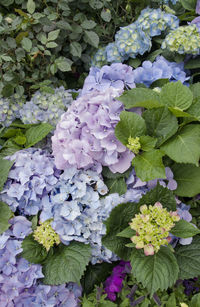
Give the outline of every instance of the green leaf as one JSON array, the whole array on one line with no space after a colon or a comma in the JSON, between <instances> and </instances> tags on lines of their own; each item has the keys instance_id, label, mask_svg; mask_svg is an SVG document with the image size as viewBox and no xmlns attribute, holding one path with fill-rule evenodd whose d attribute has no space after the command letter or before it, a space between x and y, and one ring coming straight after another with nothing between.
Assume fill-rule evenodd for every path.
<instances>
[{"instance_id":1,"label":"green leaf","mask_svg":"<svg viewBox=\"0 0 200 307\"><path fill-rule=\"evenodd\" d=\"M151 296L159 289L161 290L165 290L173 285L177 281L178 277L179 268L175 257L171 251L168 247L164 247L162 246L158 253L157 253L152 256L145 256L143 251L138 250L134 248L131 255L131 259L132 271L133 275L137 280L137 281L142 283L145 288L149 291Z\"/></svg>"},{"instance_id":2,"label":"green leaf","mask_svg":"<svg viewBox=\"0 0 200 307\"><path fill-rule=\"evenodd\" d=\"M135 88L128 91L125 91L120 97L116 98L121 101L124 105L126 109L130 109L134 107L144 107L149 109L153 108L157 108L162 106L160 102L160 98L158 93L150 89L142 88Z\"/></svg>"},{"instance_id":3,"label":"green leaf","mask_svg":"<svg viewBox=\"0 0 200 307\"><path fill-rule=\"evenodd\" d=\"M79 57L81 57L82 49L81 45L77 42L71 42L70 45L70 52L73 56L81 58Z\"/></svg>"},{"instance_id":4,"label":"green leaf","mask_svg":"<svg viewBox=\"0 0 200 307\"><path fill-rule=\"evenodd\" d=\"M83 288L84 293L88 294L93 290L95 285L100 285L101 283L105 281L108 276L111 275L113 267L117 264L115 263L109 263L103 262L105 263L97 264L93 265L89 264L83 277L81 281L81 284Z\"/></svg>"},{"instance_id":5,"label":"green leaf","mask_svg":"<svg viewBox=\"0 0 200 307\"><path fill-rule=\"evenodd\" d=\"M7 222L13 217L13 213L10 209L8 205L2 202L0 202L0 235L8 229L8 228L12 225Z\"/></svg>"},{"instance_id":6,"label":"green leaf","mask_svg":"<svg viewBox=\"0 0 200 307\"><path fill-rule=\"evenodd\" d=\"M178 122L175 116L171 114L171 113L166 107L162 107L157 109L147 110L142 115L145 120L146 125L147 129L147 132L150 136L155 137L158 139L157 144L157 146L159 146L167 140L177 132L178 128Z\"/></svg>"},{"instance_id":7,"label":"green leaf","mask_svg":"<svg viewBox=\"0 0 200 307\"><path fill-rule=\"evenodd\" d=\"M131 238L132 236L136 235L136 231L132 229L129 227L126 228L117 234L118 237Z\"/></svg>"},{"instance_id":8,"label":"green leaf","mask_svg":"<svg viewBox=\"0 0 200 307\"><path fill-rule=\"evenodd\" d=\"M101 17L104 21L109 22L110 22L111 18L112 18L111 13L109 9L103 9L101 12Z\"/></svg>"},{"instance_id":9,"label":"green leaf","mask_svg":"<svg viewBox=\"0 0 200 307\"><path fill-rule=\"evenodd\" d=\"M55 250L54 254L49 256L46 260L43 266L43 272L44 276L43 283L51 285L57 285L69 282L74 282L80 284L81 275L82 276L91 257L91 250L90 246L83 243L77 242L74 241L67 246L63 245L59 245L57 249Z\"/></svg>"},{"instance_id":10,"label":"green leaf","mask_svg":"<svg viewBox=\"0 0 200 307\"><path fill-rule=\"evenodd\" d=\"M159 202L166 208L170 211L175 211L176 209L176 202L175 197L172 191L167 188L165 188L162 186L158 184L157 185L154 189L153 189L149 191L144 195L142 197L139 202L139 206L146 204L147 205L153 205L157 202Z\"/></svg>"},{"instance_id":11,"label":"green leaf","mask_svg":"<svg viewBox=\"0 0 200 307\"><path fill-rule=\"evenodd\" d=\"M21 42L23 48L28 52L30 52L30 51L32 47L32 42L29 38L25 37L24 37Z\"/></svg>"},{"instance_id":12,"label":"green leaf","mask_svg":"<svg viewBox=\"0 0 200 307\"><path fill-rule=\"evenodd\" d=\"M141 149L144 151L148 151L152 150L155 146L157 142L157 139L153 137L151 137L147 135L143 136L142 135L139 139L139 141L141 145Z\"/></svg>"},{"instance_id":13,"label":"green leaf","mask_svg":"<svg viewBox=\"0 0 200 307\"><path fill-rule=\"evenodd\" d=\"M129 57L128 65L134 67L132 68L136 68L140 66L141 62L141 60L137 58L134 59L130 58Z\"/></svg>"},{"instance_id":14,"label":"green leaf","mask_svg":"<svg viewBox=\"0 0 200 307\"><path fill-rule=\"evenodd\" d=\"M105 179L104 181L109 190L109 193L118 193L120 195L125 194L127 190L127 186L125 182L125 179L121 177L122 178L109 179Z\"/></svg>"},{"instance_id":15,"label":"green leaf","mask_svg":"<svg viewBox=\"0 0 200 307\"><path fill-rule=\"evenodd\" d=\"M195 98L200 97L200 82L193 84L190 85L190 90L192 91L194 99Z\"/></svg>"},{"instance_id":16,"label":"green leaf","mask_svg":"<svg viewBox=\"0 0 200 307\"><path fill-rule=\"evenodd\" d=\"M163 49L159 49L157 50L156 50L152 52L147 56L146 60L148 60L152 62L154 62L154 61L158 55L160 55L163 51Z\"/></svg>"},{"instance_id":17,"label":"green leaf","mask_svg":"<svg viewBox=\"0 0 200 307\"><path fill-rule=\"evenodd\" d=\"M195 69L200 68L200 58L198 57L194 59L190 59L185 65L184 68L187 69Z\"/></svg>"},{"instance_id":18,"label":"green leaf","mask_svg":"<svg viewBox=\"0 0 200 307\"><path fill-rule=\"evenodd\" d=\"M105 177L109 179L115 179L122 178L122 177L127 179L129 177L131 170L132 169L130 169L123 173L112 173L109 169L108 167L103 167L103 169L102 173L103 177Z\"/></svg>"},{"instance_id":19,"label":"green leaf","mask_svg":"<svg viewBox=\"0 0 200 307\"><path fill-rule=\"evenodd\" d=\"M109 249L115 253L121 258L128 261L130 253L130 249L125 246L126 244L130 243L130 239L125 238L117 237L117 234L127 227L128 227L129 223L138 211L138 207L136 203L124 203L126 204L121 204L114 208L111 213L109 217L105 222L106 228L106 234L103 238L102 240L103 244L104 245Z\"/></svg>"},{"instance_id":20,"label":"green leaf","mask_svg":"<svg viewBox=\"0 0 200 307\"><path fill-rule=\"evenodd\" d=\"M186 279L193 278L199 275L200 273L200 239L199 237L195 237L190 245L179 245L175 250L175 255L180 268L179 279Z\"/></svg>"},{"instance_id":21,"label":"green leaf","mask_svg":"<svg viewBox=\"0 0 200 307\"><path fill-rule=\"evenodd\" d=\"M174 178L177 182L178 186L175 192L177 196L189 197L193 197L198 194L200 193L200 184L199 186L200 178L200 167L196 167L195 165L187 164L174 164L172 168L173 174L174 174Z\"/></svg>"},{"instance_id":22,"label":"green leaf","mask_svg":"<svg viewBox=\"0 0 200 307\"><path fill-rule=\"evenodd\" d=\"M22 135L18 135L12 140L15 140L13 141L19 145L24 145L26 142L26 137Z\"/></svg>"},{"instance_id":23,"label":"green leaf","mask_svg":"<svg viewBox=\"0 0 200 307\"><path fill-rule=\"evenodd\" d=\"M11 161L4 159L0 157L0 192L3 189L4 185L5 181L6 182L9 172L11 168L14 163L14 161Z\"/></svg>"},{"instance_id":24,"label":"green leaf","mask_svg":"<svg viewBox=\"0 0 200 307\"><path fill-rule=\"evenodd\" d=\"M184 8L191 11L195 10L196 6L196 0L181 0L181 3Z\"/></svg>"},{"instance_id":25,"label":"green leaf","mask_svg":"<svg viewBox=\"0 0 200 307\"><path fill-rule=\"evenodd\" d=\"M200 233L200 230L194 226L190 223L185 220L182 219L177 222L176 222L174 227L170 230L170 234L171 233L176 236L182 238L188 238Z\"/></svg>"},{"instance_id":26,"label":"green leaf","mask_svg":"<svg viewBox=\"0 0 200 307\"><path fill-rule=\"evenodd\" d=\"M58 44L54 42L48 42L46 45L47 48L54 48L58 46Z\"/></svg>"},{"instance_id":27,"label":"green leaf","mask_svg":"<svg viewBox=\"0 0 200 307\"><path fill-rule=\"evenodd\" d=\"M67 30L72 31L72 28L70 24L64 20L61 20L56 23L57 27L63 30Z\"/></svg>"},{"instance_id":28,"label":"green leaf","mask_svg":"<svg viewBox=\"0 0 200 307\"><path fill-rule=\"evenodd\" d=\"M194 99L192 104L187 111L187 113L188 113L190 117L188 118L184 118L183 123L186 124L193 121L200 121L200 95L199 97Z\"/></svg>"},{"instance_id":29,"label":"green leaf","mask_svg":"<svg viewBox=\"0 0 200 307\"><path fill-rule=\"evenodd\" d=\"M199 307L200 305L200 293L199 293L195 295L194 295L191 300L190 307Z\"/></svg>"},{"instance_id":30,"label":"green leaf","mask_svg":"<svg viewBox=\"0 0 200 307\"><path fill-rule=\"evenodd\" d=\"M138 155L133 159L132 163L135 168L136 175L143 181L147 181L159 178L166 178L165 172L165 168L163 164L162 159L163 155L160 150L154 150L150 151L141 153L143 154Z\"/></svg>"},{"instance_id":31,"label":"green leaf","mask_svg":"<svg viewBox=\"0 0 200 307\"><path fill-rule=\"evenodd\" d=\"M70 71L71 71L71 69L72 61L67 58L63 57L59 57L59 58L55 60L55 63L59 69L60 70L63 72Z\"/></svg>"},{"instance_id":32,"label":"green leaf","mask_svg":"<svg viewBox=\"0 0 200 307\"><path fill-rule=\"evenodd\" d=\"M51 132L53 128L54 127L47 123L43 123L39 125L38 126L32 127L27 130L25 134L26 138L26 148L30 147L36 144L40 141Z\"/></svg>"},{"instance_id":33,"label":"green leaf","mask_svg":"<svg viewBox=\"0 0 200 307\"><path fill-rule=\"evenodd\" d=\"M143 118L137 114L132 112L122 111L120 115L120 120L116 126L115 129L115 135L119 141L120 140L124 145L127 145L128 143L128 139L130 136L133 137L141 136L141 135L145 134L146 130L145 122Z\"/></svg>"},{"instance_id":34,"label":"green leaf","mask_svg":"<svg viewBox=\"0 0 200 307\"><path fill-rule=\"evenodd\" d=\"M84 20L81 24L81 26L84 30L85 29L89 30L94 28L96 26L96 22L95 22L92 20L86 20L88 19Z\"/></svg>"},{"instance_id":35,"label":"green leaf","mask_svg":"<svg viewBox=\"0 0 200 307\"><path fill-rule=\"evenodd\" d=\"M59 29L52 31L48 33L48 41L52 41L56 40L60 32L60 29Z\"/></svg>"},{"instance_id":36,"label":"green leaf","mask_svg":"<svg viewBox=\"0 0 200 307\"><path fill-rule=\"evenodd\" d=\"M85 31L85 36L86 42L95 47L96 48L98 48L99 42L99 36L93 31Z\"/></svg>"},{"instance_id":37,"label":"green leaf","mask_svg":"<svg viewBox=\"0 0 200 307\"><path fill-rule=\"evenodd\" d=\"M192 116L188 113L181 110L177 108L175 108L169 107L169 110L177 117L190 117Z\"/></svg>"},{"instance_id":38,"label":"green leaf","mask_svg":"<svg viewBox=\"0 0 200 307\"><path fill-rule=\"evenodd\" d=\"M160 88L164 86L165 84L169 83L169 79L159 79L155 81L151 84L151 87L152 89L156 87L159 87Z\"/></svg>"},{"instance_id":39,"label":"green leaf","mask_svg":"<svg viewBox=\"0 0 200 307\"><path fill-rule=\"evenodd\" d=\"M177 81L179 82L171 82L165 85L162 89L160 95L161 103L167 106L183 111L189 108L192 103L193 97L193 95L189 88L181 83L181 81Z\"/></svg>"},{"instance_id":40,"label":"green leaf","mask_svg":"<svg viewBox=\"0 0 200 307\"><path fill-rule=\"evenodd\" d=\"M31 234L25 238L22 243L23 252L20 255L31 263L37 263L35 264L41 263L45 260L48 254L47 250L41 244L34 240L33 235Z\"/></svg>"},{"instance_id":41,"label":"green leaf","mask_svg":"<svg viewBox=\"0 0 200 307\"><path fill-rule=\"evenodd\" d=\"M31 14L33 14L35 10L35 2L32 0L28 0L27 5L27 11Z\"/></svg>"},{"instance_id":42,"label":"green leaf","mask_svg":"<svg viewBox=\"0 0 200 307\"><path fill-rule=\"evenodd\" d=\"M163 145L161 146L161 150L173 160L178 163L188 163L195 164L197 167L199 163L200 151L200 126L198 125L191 124L182 128L179 133L178 133L169 140Z\"/></svg>"}]
</instances>

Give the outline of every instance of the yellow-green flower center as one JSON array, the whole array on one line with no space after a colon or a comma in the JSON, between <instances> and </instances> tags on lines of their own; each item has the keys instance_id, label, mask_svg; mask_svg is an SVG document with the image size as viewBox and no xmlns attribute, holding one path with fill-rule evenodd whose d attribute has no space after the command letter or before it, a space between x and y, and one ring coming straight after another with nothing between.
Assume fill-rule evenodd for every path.
<instances>
[{"instance_id":1,"label":"yellow-green flower center","mask_svg":"<svg viewBox=\"0 0 200 307\"><path fill-rule=\"evenodd\" d=\"M128 144L126 145L133 153L138 154L140 149L141 149L141 145L139 141L139 137L134 138L130 136L128 139Z\"/></svg>"},{"instance_id":2,"label":"yellow-green flower center","mask_svg":"<svg viewBox=\"0 0 200 307\"><path fill-rule=\"evenodd\" d=\"M54 230L51 226L51 221L53 220L48 220L44 222L39 226L36 229L33 233L33 238L45 247L47 251L55 244L57 244L57 246L60 242L60 240L59 236Z\"/></svg>"}]
</instances>

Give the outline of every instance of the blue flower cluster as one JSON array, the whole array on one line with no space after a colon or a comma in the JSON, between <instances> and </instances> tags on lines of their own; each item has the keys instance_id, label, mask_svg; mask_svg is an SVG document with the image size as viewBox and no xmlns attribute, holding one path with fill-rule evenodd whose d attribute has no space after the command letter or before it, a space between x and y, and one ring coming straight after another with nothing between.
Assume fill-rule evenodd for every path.
<instances>
[{"instance_id":1,"label":"blue flower cluster","mask_svg":"<svg viewBox=\"0 0 200 307\"><path fill-rule=\"evenodd\" d=\"M92 61L92 66L100 67L107 62L122 62L130 57L135 58L138 54L143 55L147 51L151 50L151 37L155 36L160 35L162 31L170 30L176 29L179 25L179 19L175 15L165 12L160 9L156 9L146 8L141 13L137 21L125 27L120 28L120 30L116 33L115 38L115 42L109 44L97 52Z\"/></svg>"},{"instance_id":2,"label":"blue flower cluster","mask_svg":"<svg viewBox=\"0 0 200 307\"><path fill-rule=\"evenodd\" d=\"M146 61L143 62L141 67L136 68L133 72L134 82L137 83L142 83L146 85L148 87L155 81L159 79L168 79L171 81L176 81L180 80L183 83L189 79L190 78L186 76L186 72L184 70L184 64L182 61L181 63L171 62L167 61L163 56L158 56L154 62Z\"/></svg>"},{"instance_id":3,"label":"blue flower cluster","mask_svg":"<svg viewBox=\"0 0 200 307\"><path fill-rule=\"evenodd\" d=\"M0 255L1 259L0 264L0 307L18 307L33 306L38 307L42 306L55 307L61 306L66 307L78 307L79 299L77 298L81 296L81 288L77 285L73 283L70 283L66 285L52 286L40 285L38 280L44 277L42 273L42 266L38 264L30 264L26 259L17 257L22 251L21 245L24 238L32 232L31 224L33 224L23 216L17 216L10 220L11 227L0 236Z\"/></svg>"},{"instance_id":4,"label":"blue flower cluster","mask_svg":"<svg viewBox=\"0 0 200 307\"><path fill-rule=\"evenodd\" d=\"M17 297L27 288L29 288L36 283L37 279L44 277L42 273L42 267L37 264L31 264L26 260L22 258L16 258L22 251L21 245L22 241L26 236L32 232L31 223L25 217L21 216L17 216L10 220L11 225L10 229L9 229L0 236L0 259L1 257L0 266L0 306L17 306L11 303Z\"/></svg>"},{"instance_id":5,"label":"blue flower cluster","mask_svg":"<svg viewBox=\"0 0 200 307\"><path fill-rule=\"evenodd\" d=\"M174 5L178 2L180 1L178 0L162 0L163 3L167 5L169 5L171 3Z\"/></svg>"},{"instance_id":6,"label":"blue flower cluster","mask_svg":"<svg viewBox=\"0 0 200 307\"><path fill-rule=\"evenodd\" d=\"M17 118L19 118L19 112L21 107L22 107L24 99L24 97L22 97L20 103L16 96L14 95L8 98L4 98L0 97L0 125L4 126L2 127L7 127Z\"/></svg>"},{"instance_id":7,"label":"blue flower cluster","mask_svg":"<svg viewBox=\"0 0 200 307\"><path fill-rule=\"evenodd\" d=\"M62 114L66 111L68 106L70 105L73 100L71 93L67 90L65 90L63 86L55 89L54 94L51 94L43 92L37 91L30 100L25 103L20 111L20 118L24 124L48 123L52 124L54 126L56 125Z\"/></svg>"},{"instance_id":8,"label":"blue flower cluster","mask_svg":"<svg viewBox=\"0 0 200 307\"><path fill-rule=\"evenodd\" d=\"M5 185L3 190L0 194L0 199L5 202L10 206L12 211L19 210L20 214L35 215L41 209L42 203L42 198L49 193L57 182L59 177L60 171L57 170L54 164L54 160L51 155L45 152L40 149L32 148L27 149L16 152L12 157L6 157L10 160L16 160L10 171L8 175L8 179Z\"/></svg>"},{"instance_id":9,"label":"blue flower cluster","mask_svg":"<svg viewBox=\"0 0 200 307\"><path fill-rule=\"evenodd\" d=\"M110 65L111 66L106 65L101 68L95 67L91 67L90 70L89 74L86 79L85 79L83 88L80 95L84 95L95 89L99 91L104 91L110 87L121 89L121 90L135 87L133 70L130 66L120 63L114 63Z\"/></svg>"}]
</instances>

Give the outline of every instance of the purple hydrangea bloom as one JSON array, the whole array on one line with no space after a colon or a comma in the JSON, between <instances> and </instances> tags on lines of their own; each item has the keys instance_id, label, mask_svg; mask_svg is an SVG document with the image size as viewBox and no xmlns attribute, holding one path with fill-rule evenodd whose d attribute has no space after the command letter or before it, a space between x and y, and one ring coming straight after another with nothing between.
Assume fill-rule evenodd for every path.
<instances>
[{"instance_id":1,"label":"purple hydrangea bloom","mask_svg":"<svg viewBox=\"0 0 200 307\"><path fill-rule=\"evenodd\" d=\"M105 288L104 289L108 299L112 301L115 301L117 297L116 296L117 293L121 292L122 288L122 284L124 279L126 275L127 274L131 272L131 266L129 262L121 261L120 262L115 268L114 268L112 273L111 276L106 279L105 284Z\"/></svg>"},{"instance_id":2,"label":"purple hydrangea bloom","mask_svg":"<svg viewBox=\"0 0 200 307\"><path fill-rule=\"evenodd\" d=\"M101 172L102 166L108 166L113 173L118 172L122 173L128 169L134 156L123 144L116 139L114 132L115 126L120 120L119 116L123 108L122 103L116 100L115 97L120 95L121 91L113 88L110 88L103 92L93 91L89 94L82 96L72 103L67 112L62 115L61 119L56 128L54 136L52 138L53 153L55 157L55 163L58 169L65 169L71 166L84 169L88 169L95 166L98 172Z\"/></svg>"},{"instance_id":3,"label":"purple hydrangea bloom","mask_svg":"<svg viewBox=\"0 0 200 307\"><path fill-rule=\"evenodd\" d=\"M22 251L21 244L24 237L32 232L31 223L25 217L21 216L17 216L10 220L11 226L9 229L0 236L0 255L1 259L0 264L0 306L6 306L4 307L15 306L12 301L17 297L19 297L24 290L31 287L36 283L37 279L44 277L42 273L42 267L37 264L31 264L26 260L22 258L17 258Z\"/></svg>"},{"instance_id":4,"label":"purple hydrangea bloom","mask_svg":"<svg viewBox=\"0 0 200 307\"><path fill-rule=\"evenodd\" d=\"M132 67L129 66L121 63L114 63L110 65L111 66L106 65L101 68L93 67L90 70L90 72L88 76L85 80L81 95L85 95L85 94L90 92L94 89L98 90L99 91L104 91L110 87L112 87L123 90L125 88L133 88L135 87L133 71Z\"/></svg>"},{"instance_id":5,"label":"purple hydrangea bloom","mask_svg":"<svg viewBox=\"0 0 200 307\"><path fill-rule=\"evenodd\" d=\"M196 7L196 12L199 16L200 14L200 0L197 0Z\"/></svg>"},{"instance_id":6,"label":"purple hydrangea bloom","mask_svg":"<svg viewBox=\"0 0 200 307\"><path fill-rule=\"evenodd\" d=\"M195 295L193 294L199 293L200 289L200 282L199 278L196 277L196 278L184 280L183 283L184 289L185 287L184 293L188 296Z\"/></svg>"},{"instance_id":7,"label":"purple hydrangea bloom","mask_svg":"<svg viewBox=\"0 0 200 307\"><path fill-rule=\"evenodd\" d=\"M196 17L196 18L192 20L191 24L196 24L197 27L200 34L200 16ZM200 1L199 3L199 15L200 13Z\"/></svg>"},{"instance_id":8,"label":"purple hydrangea bloom","mask_svg":"<svg viewBox=\"0 0 200 307\"><path fill-rule=\"evenodd\" d=\"M30 148L23 150L19 151L10 157L7 157L7 159L15 161L8 175L8 178L3 190L0 194L0 199L5 202L10 206L12 211L18 209L21 214L34 215L41 209L41 201L43 197L49 193L57 182L59 177L60 171L57 170L55 166L53 157L49 154L39 149Z\"/></svg>"},{"instance_id":9,"label":"purple hydrangea bloom","mask_svg":"<svg viewBox=\"0 0 200 307\"><path fill-rule=\"evenodd\" d=\"M146 61L143 62L141 67L136 68L133 72L134 78L135 83L142 83L146 85L148 87L155 81L159 79L168 79L171 81L176 81L180 80L183 83L189 79L189 77L186 77L186 74L184 70L184 63L169 62L162 56L158 56L154 62Z\"/></svg>"}]
</instances>

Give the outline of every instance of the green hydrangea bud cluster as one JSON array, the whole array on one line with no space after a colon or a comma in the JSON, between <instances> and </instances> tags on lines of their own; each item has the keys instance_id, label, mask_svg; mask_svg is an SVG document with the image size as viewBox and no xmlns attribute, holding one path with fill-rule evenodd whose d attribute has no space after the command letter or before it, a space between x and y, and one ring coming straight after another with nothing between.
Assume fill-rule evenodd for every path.
<instances>
[{"instance_id":1,"label":"green hydrangea bud cluster","mask_svg":"<svg viewBox=\"0 0 200 307\"><path fill-rule=\"evenodd\" d=\"M173 52L176 52L180 54L199 54L200 52L200 34L199 34L197 26L194 24L190 24L192 25L178 27L178 28L170 32L166 37L162 44L162 49L167 49Z\"/></svg>"},{"instance_id":2,"label":"green hydrangea bud cluster","mask_svg":"<svg viewBox=\"0 0 200 307\"><path fill-rule=\"evenodd\" d=\"M134 138L130 136L128 139L128 144L126 145L133 153L138 154L140 149L141 149L141 145L139 141L139 137Z\"/></svg>"},{"instance_id":3,"label":"green hydrangea bud cluster","mask_svg":"<svg viewBox=\"0 0 200 307\"><path fill-rule=\"evenodd\" d=\"M44 222L39 226L36 229L33 233L33 238L45 247L47 251L55 244L57 244L57 246L60 242L60 239L58 234L55 232L51 226L51 221L53 220L48 220Z\"/></svg>"},{"instance_id":4,"label":"green hydrangea bud cluster","mask_svg":"<svg viewBox=\"0 0 200 307\"><path fill-rule=\"evenodd\" d=\"M176 211L167 211L167 209L162 207L162 203L156 202L153 207L151 204L150 206L144 205L140 207L140 214L136 214L132 220L130 224L131 229L136 230L136 235L131 238L131 241L135 244L137 249L141 249L144 248L145 255L152 255L160 250L160 246L168 244L170 240L169 235L169 231L175 226L175 222L179 221L180 217Z\"/></svg>"}]
</instances>

